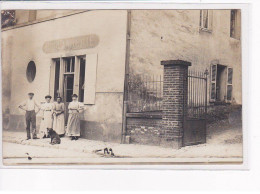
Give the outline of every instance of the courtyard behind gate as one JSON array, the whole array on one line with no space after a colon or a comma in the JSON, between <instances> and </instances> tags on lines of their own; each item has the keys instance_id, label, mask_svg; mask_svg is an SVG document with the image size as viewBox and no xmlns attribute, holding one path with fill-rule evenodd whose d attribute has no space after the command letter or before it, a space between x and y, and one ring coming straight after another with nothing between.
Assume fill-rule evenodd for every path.
<instances>
[{"instance_id":1,"label":"courtyard behind gate","mask_svg":"<svg viewBox=\"0 0 260 194\"><path fill-rule=\"evenodd\" d=\"M161 63L164 67L164 71L163 76L152 76L129 74L127 81L127 86L125 106L127 106L125 115L126 119L125 126L126 129L122 138L124 143L146 144L155 145L178 148L188 145L192 145L206 142L206 130L207 98L207 79L208 71L202 72L187 70L191 63L185 61L175 60L163 61Z\"/></svg>"}]
</instances>

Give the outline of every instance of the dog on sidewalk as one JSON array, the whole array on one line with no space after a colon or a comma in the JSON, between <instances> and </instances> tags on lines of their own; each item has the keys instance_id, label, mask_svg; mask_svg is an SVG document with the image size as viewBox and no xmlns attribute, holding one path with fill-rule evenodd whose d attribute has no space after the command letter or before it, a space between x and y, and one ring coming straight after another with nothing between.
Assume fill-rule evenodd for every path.
<instances>
[{"instance_id":1,"label":"dog on sidewalk","mask_svg":"<svg viewBox=\"0 0 260 194\"><path fill-rule=\"evenodd\" d=\"M61 142L61 140L59 136L56 132L57 131L55 131L51 128L47 128L48 135L50 136L51 140L50 144L54 145L55 144L60 144Z\"/></svg>"},{"instance_id":2,"label":"dog on sidewalk","mask_svg":"<svg viewBox=\"0 0 260 194\"><path fill-rule=\"evenodd\" d=\"M113 152L112 148L109 148L105 147L107 148L95 150L92 152L97 153L103 151L103 155L106 156L110 155L110 156L114 157L115 156Z\"/></svg>"}]
</instances>

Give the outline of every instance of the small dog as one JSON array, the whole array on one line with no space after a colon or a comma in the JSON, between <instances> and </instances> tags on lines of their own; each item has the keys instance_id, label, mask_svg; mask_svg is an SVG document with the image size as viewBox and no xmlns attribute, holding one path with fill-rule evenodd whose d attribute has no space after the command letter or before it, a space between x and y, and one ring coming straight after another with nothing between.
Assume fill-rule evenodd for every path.
<instances>
[{"instance_id":1,"label":"small dog","mask_svg":"<svg viewBox=\"0 0 260 194\"><path fill-rule=\"evenodd\" d=\"M107 148L107 147L103 149L94 150L93 152L95 153L99 153L97 152L103 151L103 155L105 156L110 155L114 157L116 156L114 154L112 148Z\"/></svg>"},{"instance_id":2,"label":"small dog","mask_svg":"<svg viewBox=\"0 0 260 194\"><path fill-rule=\"evenodd\" d=\"M54 145L55 144L60 144L61 142L61 140L58 134L51 128L47 128L48 134L50 136L51 140L50 144Z\"/></svg>"}]
</instances>

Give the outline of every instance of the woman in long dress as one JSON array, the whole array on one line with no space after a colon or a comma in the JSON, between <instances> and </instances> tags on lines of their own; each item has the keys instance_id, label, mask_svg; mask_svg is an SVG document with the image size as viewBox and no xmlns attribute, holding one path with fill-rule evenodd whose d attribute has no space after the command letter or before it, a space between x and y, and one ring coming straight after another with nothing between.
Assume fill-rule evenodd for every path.
<instances>
[{"instance_id":1,"label":"woman in long dress","mask_svg":"<svg viewBox=\"0 0 260 194\"><path fill-rule=\"evenodd\" d=\"M57 97L57 102L54 103L53 108L54 108L53 113L54 119L53 126L53 130L56 131L56 132L59 136L63 136L65 133L65 127L64 110L64 103L60 102L62 101L62 98L61 97Z\"/></svg>"},{"instance_id":2,"label":"woman in long dress","mask_svg":"<svg viewBox=\"0 0 260 194\"><path fill-rule=\"evenodd\" d=\"M50 95L46 95L45 98L46 102L42 105L41 109L43 113L43 115L40 127L40 131L39 131L41 139L42 138L46 138L48 135L47 128L52 128L53 126L53 104L50 102L52 97Z\"/></svg>"},{"instance_id":3,"label":"woman in long dress","mask_svg":"<svg viewBox=\"0 0 260 194\"><path fill-rule=\"evenodd\" d=\"M79 138L80 134L80 113L83 109L83 104L79 102L78 101L78 96L75 94L73 94L72 97L72 102L70 102L68 106L69 114L67 126L67 134L70 138L71 136L71 140L76 140Z\"/></svg>"}]
</instances>

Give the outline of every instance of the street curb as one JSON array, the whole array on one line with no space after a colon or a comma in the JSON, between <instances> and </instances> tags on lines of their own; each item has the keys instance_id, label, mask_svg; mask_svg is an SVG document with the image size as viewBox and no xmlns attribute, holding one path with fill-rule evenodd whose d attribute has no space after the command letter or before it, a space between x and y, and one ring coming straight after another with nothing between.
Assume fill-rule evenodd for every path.
<instances>
[{"instance_id":1,"label":"street curb","mask_svg":"<svg viewBox=\"0 0 260 194\"><path fill-rule=\"evenodd\" d=\"M32 141L38 141L36 140L24 140L8 139L11 137L5 137L4 139L3 137L3 142L15 143L17 144L28 145L32 146L45 147L57 149L61 149L65 150L81 152L85 153L89 153L93 154L95 152L88 151L85 149L81 150L81 151L78 149L73 148L73 149L66 147L66 148L62 146L60 145L62 144L58 145L59 144L54 145L43 143L41 141L40 145L39 142L35 143Z\"/></svg>"},{"instance_id":2,"label":"street curb","mask_svg":"<svg viewBox=\"0 0 260 194\"><path fill-rule=\"evenodd\" d=\"M133 158L130 156L123 155L117 154L116 156L112 156L108 154L104 154L101 152L94 152L94 150L90 151L83 147L83 149L81 150L78 148L71 148L65 147L61 144L57 144L53 145L49 144L49 139L47 139L46 138L46 142L35 142L38 140L32 140L34 139L29 140L19 139L13 139L13 137L7 136L6 135L3 139L3 142L13 143L17 144L33 146L44 147L49 148L60 149L70 151L85 153L90 154L94 154L102 157L111 158ZM48 140L48 143L47 141Z\"/></svg>"}]
</instances>

